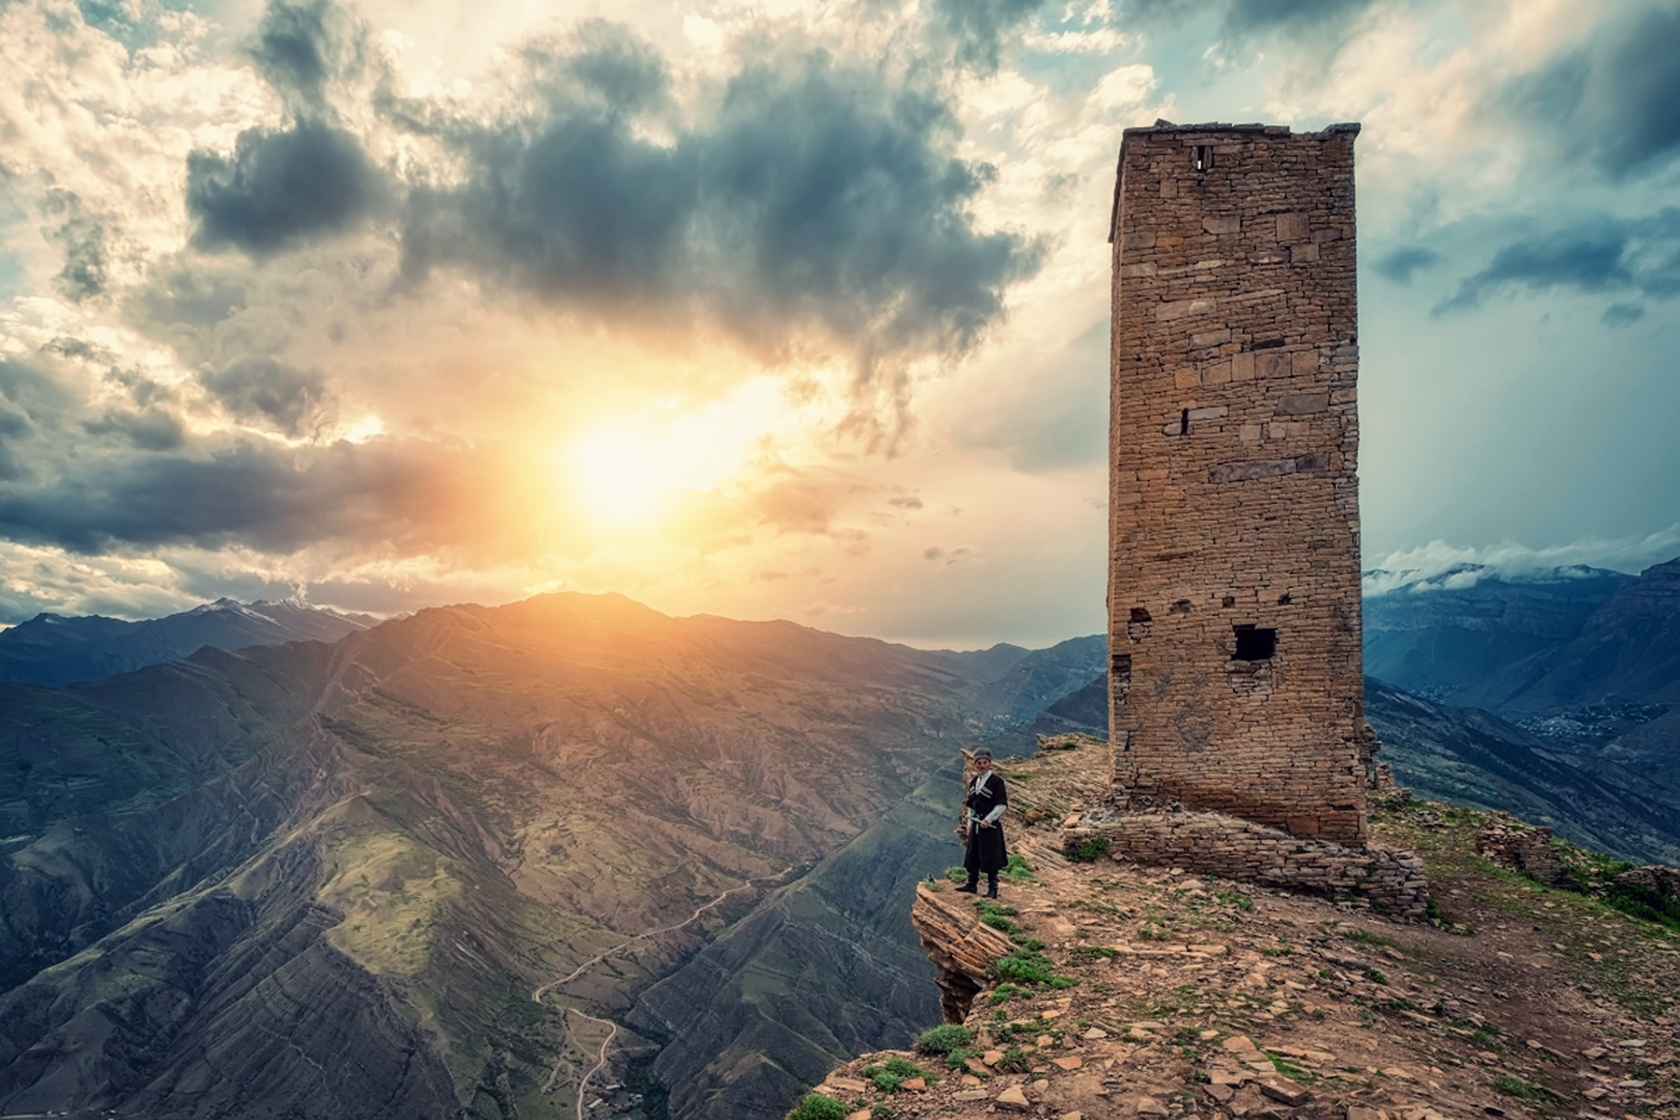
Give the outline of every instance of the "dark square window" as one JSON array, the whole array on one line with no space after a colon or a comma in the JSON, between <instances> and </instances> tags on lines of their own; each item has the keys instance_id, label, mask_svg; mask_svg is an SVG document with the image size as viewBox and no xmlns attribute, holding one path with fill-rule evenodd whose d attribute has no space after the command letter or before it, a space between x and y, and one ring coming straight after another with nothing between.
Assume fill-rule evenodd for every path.
<instances>
[{"instance_id":1,"label":"dark square window","mask_svg":"<svg viewBox=\"0 0 1680 1120\"><path fill-rule=\"evenodd\" d=\"M1258 628L1252 625L1239 625L1234 627L1236 644L1232 659L1242 661L1263 661L1273 657L1276 649L1276 629Z\"/></svg>"}]
</instances>

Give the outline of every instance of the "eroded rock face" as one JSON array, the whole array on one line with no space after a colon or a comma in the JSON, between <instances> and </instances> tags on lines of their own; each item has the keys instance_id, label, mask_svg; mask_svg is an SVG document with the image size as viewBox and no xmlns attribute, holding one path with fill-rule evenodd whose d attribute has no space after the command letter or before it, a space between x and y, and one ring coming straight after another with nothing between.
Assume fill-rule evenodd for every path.
<instances>
[{"instance_id":1,"label":"eroded rock face","mask_svg":"<svg viewBox=\"0 0 1680 1120\"><path fill-rule=\"evenodd\" d=\"M936 892L924 886L919 886L911 914L911 920L938 971L941 1008L947 1022L960 1023L966 1018L977 993L990 985L989 970L993 963L1011 952L1013 946L1007 934L980 923L970 895L957 894L949 888Z\"/></svg>"}]
</instances>

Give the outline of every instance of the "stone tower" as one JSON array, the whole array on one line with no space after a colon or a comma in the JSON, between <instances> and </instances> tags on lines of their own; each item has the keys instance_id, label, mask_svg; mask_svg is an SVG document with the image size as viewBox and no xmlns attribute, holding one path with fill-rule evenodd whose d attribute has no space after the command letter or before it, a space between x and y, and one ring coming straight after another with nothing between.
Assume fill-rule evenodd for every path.
<instances>
[{"instance_id":1,"label":"stone tower","mask_svg":"<svg viewBox=\"0 0 1680 1120\"><path fill-rule=\"evenodd\" d=\"M1109 618L1115 782L1139 805L1161 800L1222 812L1344 845L1365 845L1365 770L1370 746L1363 713L1356 410L1357 312L1353 146L1359 125L1335 125L1312 135L1258 124L1178 126L1165 122L1123 134L1114 206Z\"/></svg>"}]
</instances>

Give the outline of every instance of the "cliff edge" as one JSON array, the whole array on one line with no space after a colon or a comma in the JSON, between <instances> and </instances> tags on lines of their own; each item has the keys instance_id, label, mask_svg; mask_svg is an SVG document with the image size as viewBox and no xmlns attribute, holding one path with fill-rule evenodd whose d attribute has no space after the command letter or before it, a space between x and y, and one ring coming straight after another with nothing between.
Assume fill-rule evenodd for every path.
<instances>
[{"instance_id":1,"label":"cliff edge","mask_svg":"<svg viewBox=\"0 0 1680 1120\"><path fill-rule=\"evenodd\" d=\"M792 1116L935 1116L971 1120L1011 1113L1074 1120L1116 1117L1394 1120L1572 1114L1592 1120L1680 1117L1680 1056L1675 996L1680 992L1680 908L1647 907L1645 921L1621 894L1558 889L1497 865L1476 848L1489 829L1519 827L1509 817L1400 798L1377 799L1370 819L1374 839L1422 856L1436 901L1429 922L1387 921L1364 905L1136 864L1097 849L1064 854L1062 822L1102 796L1107 764L1099 749L1083 748L999 763L1012 791L1006 834L1025 865L1006 878L997 904L956 893L951 883L931 879L920 887L910 915L939 972L946 1025L930 1031L913 1050L868 1054L833 1071L802 1106ZM1557 853L1580 883L1633 882L1622 868L1561 843Z\"/></svg>"}]
</instances>

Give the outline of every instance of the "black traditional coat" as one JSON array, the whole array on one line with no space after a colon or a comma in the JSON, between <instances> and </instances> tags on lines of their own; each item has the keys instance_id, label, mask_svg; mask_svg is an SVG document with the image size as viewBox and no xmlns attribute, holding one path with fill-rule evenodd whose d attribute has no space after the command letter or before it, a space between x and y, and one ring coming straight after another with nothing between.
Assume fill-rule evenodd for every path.
<instances>
[{"instance_id":1,"label":"black traditional coat","mask_svg":"<svg viewBox=\"0 0 1680 1120\"><path fill-rule=\"evenodd\" d=\"M1007 852L1000 820L993 822L989 827L981 828L979 822L986 819L996 808L1009 804L1004 781L995 771L988 771L985 776L970 783L966 804L968 812L968 839L964 866L971 873L995 874L1007 864Z\"/></svg>"}]
</instances>

